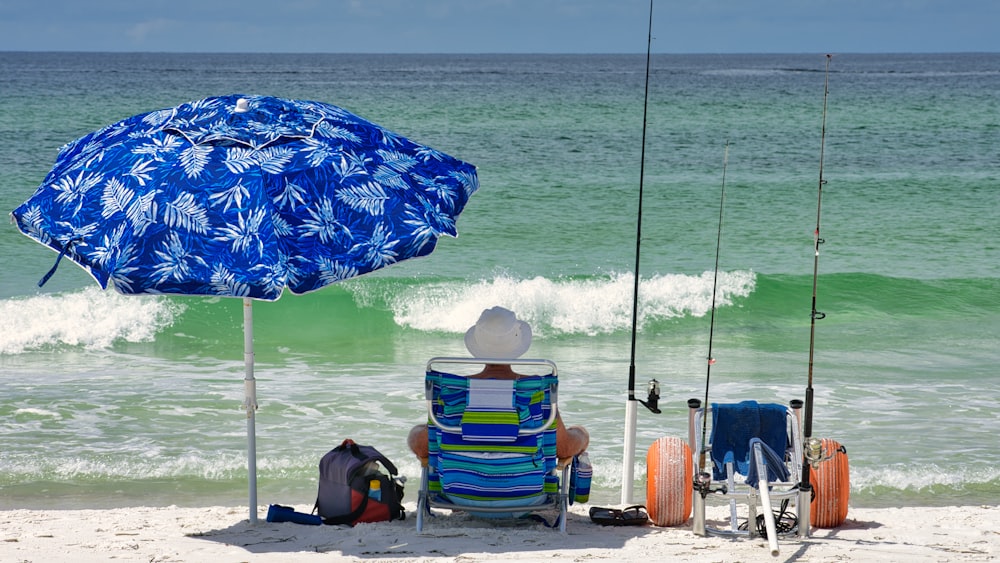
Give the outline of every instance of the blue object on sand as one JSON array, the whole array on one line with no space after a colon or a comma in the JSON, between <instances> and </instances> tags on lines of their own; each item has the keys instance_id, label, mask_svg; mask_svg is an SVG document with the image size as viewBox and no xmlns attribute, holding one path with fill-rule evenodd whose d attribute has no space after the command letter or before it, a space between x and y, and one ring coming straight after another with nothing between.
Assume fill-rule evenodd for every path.
<instances>
[{"instance_id":1,"label":"blue object on sand","mask_svg":"<svg viewBox=\"0 0 1000 563\"><path fill-rule=\"evenodd\" d=\"M266 522L273 522L277 523L284 522L291 522L299 524L312 525L323 525L322 517L316 515L303 513L295 511L292 507L283 506L281 505L273 504L269 506Z\"/></svg>"}]
</instances>

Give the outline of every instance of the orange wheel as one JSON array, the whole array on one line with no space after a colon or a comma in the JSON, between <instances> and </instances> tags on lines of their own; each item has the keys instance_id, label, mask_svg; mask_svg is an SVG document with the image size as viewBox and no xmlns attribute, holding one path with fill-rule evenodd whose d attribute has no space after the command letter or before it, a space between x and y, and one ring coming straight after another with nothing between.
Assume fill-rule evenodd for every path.
<instances>
[{"instance_id":1,"label":"orange wheel","mask_svg":"<svg viewBox=\"0 0 1000 563\"><path fill-rule=\"evenodd\" d=\"M830 439L822 439L823 453L827 455L833 454L831 458L821 462L817 468L810 467L810 479L814 489L814 496L810 506L811 516L811 525L818 528L835 528L842 524L847 516L850 491L849 466L848 457L846 451L837 441Z\"/></svg>"},{"instance_id":2,"label":"orange wheel","mask_svg":"<svg viewBox=\"0 0 1000 563\"><path fill-rule=\"evenodd\" d=\"M681 439L669 437L660 437L652 444L647 453L647 477L646 508L652 523L657 526L676 526L686 523L690 515L692 507L692 457L689 445Z\"/></svg>"}]
</instances>

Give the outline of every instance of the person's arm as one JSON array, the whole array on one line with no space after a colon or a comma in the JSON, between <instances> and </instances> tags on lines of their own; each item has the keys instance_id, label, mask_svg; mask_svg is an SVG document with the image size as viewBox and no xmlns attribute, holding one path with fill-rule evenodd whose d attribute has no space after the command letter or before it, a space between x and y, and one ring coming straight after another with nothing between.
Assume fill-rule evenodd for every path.
<instances>
[{"instance_id":1,"label":"person's arm","mask_svg":"<svg viewBox=\"0 0 1000 563\"><path fill-rule=\"evenodd\" d=\"M556 454L559 459L563 459L570 458L586 450L589 443L589 434L583 427L577 426L566 428L560 416L557 416L556 425Z\"/></svg>"}]
</instances>

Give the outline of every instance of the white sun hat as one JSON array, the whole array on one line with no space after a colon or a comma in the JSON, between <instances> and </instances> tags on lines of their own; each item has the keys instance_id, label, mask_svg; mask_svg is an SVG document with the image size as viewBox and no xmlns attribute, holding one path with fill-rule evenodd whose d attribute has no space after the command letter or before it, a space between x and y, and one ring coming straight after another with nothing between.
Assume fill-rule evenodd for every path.
<instances>
[{"instance_id":1,"label":"white sun hat","mask_svg":"<svg viewBox=\"0 0 1000 563\"><path fill-rule=\"evenodd\" d=\"M513 312L502 307L497 306L484 310L476 324L467 331L465 337L465 343L468 350L474 357L483 358L511 359L519 357L527 351L531 344L532 334L530 325L523 321L518 320Z\"/></svg>"}]
</instances>

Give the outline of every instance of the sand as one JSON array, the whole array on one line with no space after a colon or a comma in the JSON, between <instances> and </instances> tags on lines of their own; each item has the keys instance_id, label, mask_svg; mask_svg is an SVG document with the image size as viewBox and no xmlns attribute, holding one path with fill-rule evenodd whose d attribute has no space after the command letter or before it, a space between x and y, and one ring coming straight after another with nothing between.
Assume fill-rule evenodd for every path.
<instances>
[{"instance_id":1,"label":"sand","mask_svg":"<svg viewBox=\"0 0 1000 563\"><path fill-rule=\"evenodd\" d=\"M587 505L572 505L566 535L536 523L518 522L499 523L443 511L427 522L423 534L416 534L413 504L409 504L407 520L347 526L316 526L265 522L266 507L261 507L259 524L250 526L246 507L138 507L95 510L0 510L0 562L94 562L98 561L187 562L309 562L313 561L414 562L538 561L551 562L606 561L659 561L724 562L751 561L868 561L891 562L995 561L1000 553L1000 506L918 507L876 509L852 508L846 521L837 529L814 529L809 538L781 538L777 557L771 555L765 539L705 537L693 535L690 525L673 528L600 526L590 522ZM725 507L709 506L709 522L726 515Z\"/></svg>"}]
</instances>

